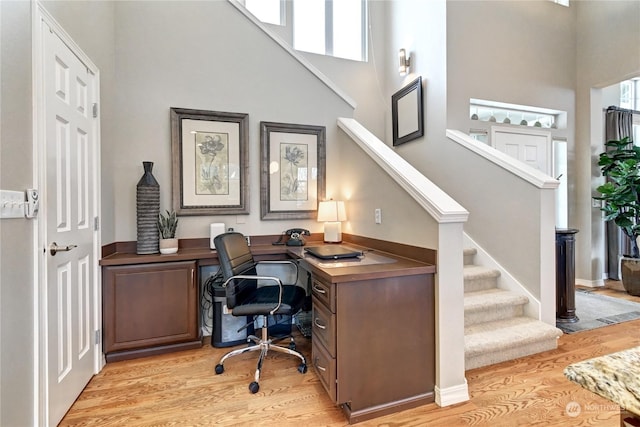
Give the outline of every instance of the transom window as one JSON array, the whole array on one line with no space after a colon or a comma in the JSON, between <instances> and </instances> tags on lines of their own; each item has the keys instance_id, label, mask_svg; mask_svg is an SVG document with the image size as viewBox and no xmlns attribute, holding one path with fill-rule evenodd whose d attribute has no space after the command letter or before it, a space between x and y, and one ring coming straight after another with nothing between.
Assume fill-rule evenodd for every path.
<instances>
[{"instance_id":1,"label":"transom window","mask_svg":"<svg viewBox=\"0 0 640 427\"><path fill-rule=\"evenodd\" d=\"M628 80L620 83L620 107L636 111L640 111L640 78ZM633 140L635 145L640 145L640 114L634 112L633 117Z\"/></svg>"},{"instance_id":2,"label":"transom window","mask_svg":"<svg viewBox=\"0 0 640 427\"><path fill-rule=\"evenodd\" d=\"M296 50L360 61L367 61L366 0L293 0L293 45Z\"/></svg>"},{"instance_id":3,"label":"transom window","mask_svg":"<svg viewBox=\"0 0 640 427\"><path fill-rule=\"evenodd\" d=\"M241 1L252 14L261 21L269 24L278 25L285 25L285 8L283 0L246 0Z\"/></svg>"}]
</instances>

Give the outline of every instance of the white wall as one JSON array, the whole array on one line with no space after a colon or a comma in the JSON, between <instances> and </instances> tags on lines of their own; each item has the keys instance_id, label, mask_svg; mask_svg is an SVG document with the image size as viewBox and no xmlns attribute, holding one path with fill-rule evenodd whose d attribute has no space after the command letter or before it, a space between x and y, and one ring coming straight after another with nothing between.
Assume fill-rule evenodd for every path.
<instances>
[{"instance_id":1,"label":"white wall","mask_svg":"<svg viewBox=\"0 0 640 427\"><path fill-rule=\"evenodd\" d=\"M512 274L525 282L540 282L539 266L521 261L530 253L540 253L540 231L530 226L539 219L539 200L535 199L536 190L527 183L510 181L506 172L497 168L479 168L482 160L467 156L465 150L447 140L445 130L451 128L467 132L472 125L468 112L469 97L544 107L573 112L573 80L575 65L573 59L575 21L571 11L549 2L526 1L521 2L433 1L428 2L403 0L388 3L388 35L384 53L387 58L385 87L388 97L420 74L423 78L425 94L425 137L396 147L397 152L469 210L471 215L464 229L478 242L490 242L487 248L507 265L515 266ZM501 207L486 208L502 194L515 194L510 203L521 208L522 215L499 219ZM401 78L397 72L397 52L399 48L406 48L412 55L411 75ZM571 120L568 129L557 131L557 135L573 140ZM390 107L387 111L386 141L391 141ZM517 237L504 229L520 231Z\"/></svg>"},{"instance_id":2,"label":"white wall","mask_svg":"<svg viewBox=\"0 0 640 427\"><path fill-rule=\"evenodd\" d=\"M33 339L33 304L32 223L24 219L1 219L0 224L0 318L2 349L0 372L0 392L2 412L0 416L0 426L29 425L32 421L33 371L34 344ZM1 16L0 30L2 34L1 56L2 78L1 84L0 183L1 189L21 191L32 186L31 102L30 2L0 2Z\"/></svg>"},{"instance_id":3,"label":"white wall","mask_svg":"<svg viewBox=\"0 0 640 427\"><path fill-rule=\"evenodd\" d=\"M573 127L575 62L573 58L575 22L574 13L569 9L549 2L533 1L509 2L482 1L448 1L447 6L447 127L465 132L478 126L478 122L469 119L469 98L477 98L516 104L550 108L567 112L569 117L567 129L552 130L553 135L567 137L570 153L574 147ZM541 241L553 243L553 222L549 223L540 210L543 202L538 189L526 182L516 179L504 170L488 166L480 159L469 158L448 143L439 146L443 156L452 162L434 162L430 165L435 175L433 179L470 211L469 220L465 226L465 231L503 265L536 297L541 298L546 280L540 276L541 252L546 253ZM540 230L540 223L552 228ZM569 169L569 183L573 179ZM545 301L545 307L554 301Z\"/></svg>"},{"instance_id":4,"label":"white wall","mask_svg":"<svg viewBox=\"0 0 640 427\"><path fill-rule=\"evenodd\" d=\"M135 186L142 173L142 160L154 161L154 174L161 187L161 209L171 208L171 168L169 108L176 107L249 114L249 197L250 215L181 217L177 233L178 238L207 237L209 222L221 222L246 234L278 234L289 227L300 226L319 232L323 228L316 221L260 221L260 185L259 178L260 140L259 121L269 121L327 126L327 196L334 192L339 182L340 161L337 147L340 139L335 119L340 116L352 117L352 108L296 61L285 50L268 38L241 13L227 2L117 2L116 7L116 46L118 90L116 94L115 137L110 148L115 153L112 159L103 161L103 174L112 174L117 202L114 207L115 241L136 240Z\"/></svg>"},{"instance_id":5,"label":"white wall","mask_svg":"<svg viewBox=\"0 0 640 427\"><path fill-rule=\"evenodd\" d=\"M574 155L575 182L570 189L570 221L581 231L576 237L576 278L583 284L602 285L604 268L604 227L601 210L591 207L591 200L596 188L602 182L597 164L597 156L603 149L604 130L602 108L604 101L601 88L640 75L640 1L590 1L586 2L573 2L577 15L577 27L576 120L576 147Z\"/></svg>"},{"instance_id":6,"label":"white wall","mask_svg":"<svg viewBox=\"0 0 640 427\"><path fill-rule=\"evenodd\" d=\"M310 62L333 81L336 85L358 103L354 113L354 118L380 139L384 139L385 133L385 115L390 109L390 97L384 87L388 62L387 52L385 50L387 35L386 15L391 1L371 0L368 3L368 61L363 62L342 59L300 51L299 54ZM293 23L292 0L284 0L286 23L284 26L265 24L269 29L290 46L293 47Z\"/></svg>"},{"instance_id":7,"label":"white wall","mask_svg":"<svg viewBox=\"0 0 640 427\"><path fill-rule=\"evenodd\" d=\"M24 426L37 424L33 418L36 403L34 381L37 366L34 341L34 321L33 228L34 220L11 219L0 221L0 316L2 351L0 366L0 393L1 403L0 426ZM31 1L0 1L2 39L0 64L2 76L1 90L0 175L0 185L1 189L22 190L36 186L33 180L32 123L32 42ZM112 4L107 2L52 2L47 4L54 16L98 65L102 73L102 91L108 93L113 93L113 41ZM109 120L109 101L101 108L103 119ZM106 241L112 241L113 237L106 220ZM103 140L109 141L110 129L103 129Z\"/></svg>"}]
</instances>

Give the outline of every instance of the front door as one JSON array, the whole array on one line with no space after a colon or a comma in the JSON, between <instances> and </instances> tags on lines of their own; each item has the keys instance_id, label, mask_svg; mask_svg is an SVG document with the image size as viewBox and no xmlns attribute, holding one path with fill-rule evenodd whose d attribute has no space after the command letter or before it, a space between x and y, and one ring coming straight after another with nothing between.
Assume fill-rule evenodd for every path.
<instances>
[{"instance_id":1,"label":"front door","mask_svg":"<svg viewBox=\"0 0 640 427\"><path fill-rule=\"evenodd\" d=\"M522 129L511 127L492 126L491 131L491 145L500 151L549 175L552 175L551 154L551 132L542 130L526 128Z\"/></svg>"},{"instance_id":2,"label":"front door","mask_svg":"<svg viewBox=\"0 0 640 427\"><path fill-rule=\"evenodd\" d=\"M97 302L96 295L98 287L96 248L99 240L95 224L98 204L96 198L98 128L92 107L97 97L97 78L62 39L42 20L41 24L42 58L42 117L44 154L38 154L41 164L40 169L44 227L40 228L44 245L42 264L46 294L43 316L46 333L41 342L46 346L46 370L45 398L47 402L48 425L57 425L96 371L96 352L100 351L96 340L97 322Z\"/></svg>"}]
</instances>

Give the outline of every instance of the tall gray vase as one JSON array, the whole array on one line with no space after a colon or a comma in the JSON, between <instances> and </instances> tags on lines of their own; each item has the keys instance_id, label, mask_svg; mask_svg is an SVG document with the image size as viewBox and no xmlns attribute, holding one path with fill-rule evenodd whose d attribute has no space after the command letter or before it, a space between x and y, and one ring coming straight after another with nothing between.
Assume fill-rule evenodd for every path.
<instances>
[{"instance_id":1,"label":"tall gray vase","mask_svg":"<svg viewBox=\"0 0 640 427\"><path fill-rule=\"evenodd\" d=\"M137 222L137 254L154 254L159 252L159 232L157 227L157 223L160 209L160 188L158 183L152 173L153 162L147 161L143 161L144 173L137 185L136 192Z\"/></svg>"}]
</instances>

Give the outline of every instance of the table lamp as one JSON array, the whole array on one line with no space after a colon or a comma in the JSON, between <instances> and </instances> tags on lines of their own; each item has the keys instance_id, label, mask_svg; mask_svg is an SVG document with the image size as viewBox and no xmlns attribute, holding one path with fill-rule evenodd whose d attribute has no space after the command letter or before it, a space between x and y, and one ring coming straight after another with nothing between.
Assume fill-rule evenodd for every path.
<instances>
[{"instance_id":1,"label":"table lamp","mask_svg":"<svg viewBox=\"0 0 640 427\"><path fill-rule=\"evenodd\" d=\"M344 201L338 201L331 200L327 201L319 202L317 222L324 222L324 242L331 243L338 243L342 241L341 230L341 221L346 221L346 213Z\"/></svg>"}]
</instances>

